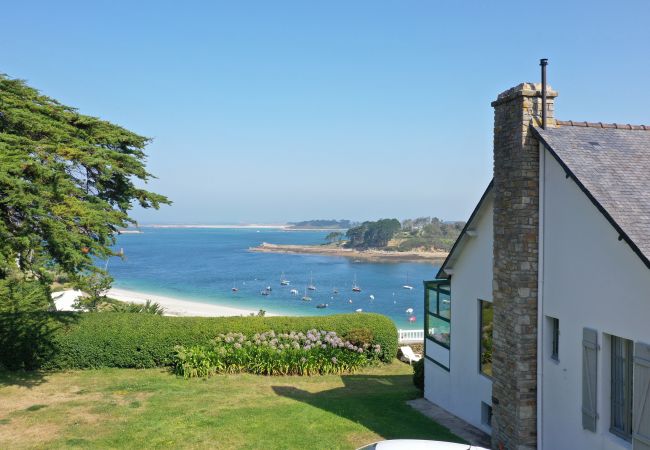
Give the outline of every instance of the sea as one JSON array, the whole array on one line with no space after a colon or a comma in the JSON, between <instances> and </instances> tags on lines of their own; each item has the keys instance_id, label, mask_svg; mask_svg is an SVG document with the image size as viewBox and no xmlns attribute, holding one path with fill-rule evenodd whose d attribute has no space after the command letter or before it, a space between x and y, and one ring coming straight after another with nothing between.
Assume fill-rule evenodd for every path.
<instances>
[{"instance_id":1,"label":"sea","mask_svg":"<svg viewBox=\"0 0 650 450\"><path fill-rule=\"evenodd\" d=\"M370 262L346 257L293 254L280 254L252 252L248 249L263 243L308 245L323 244L327 231L288 231L279 229L221 228L142 228L143 233L118 235L116 248L124 249L125 258L110 258L107 269L114 278L113 287L151 294L258 311L262 309L270 313L294 315L324 315L340 313L354 313L357 309L387 315L402 329L421 329L423 325L423 280L433 279L440 265L429 262ZM307 302L301 300L310 282L316 287L316 291L307 291L312 300ZM361 290L358 294L351 290L355 279ZM281 275L290 282L290 286L280 286ZM261 295L261 291L271 286L270 296ZM315 306L327 303L327 308L320 309ZM414 287L411 291L402 287L406 284ZM291 295L291 289L298 289L298 295ZM233 286L239 289L236 293L232 291ZM413 313L406 312L412 307Z\"/></svg>"}]
</instances>

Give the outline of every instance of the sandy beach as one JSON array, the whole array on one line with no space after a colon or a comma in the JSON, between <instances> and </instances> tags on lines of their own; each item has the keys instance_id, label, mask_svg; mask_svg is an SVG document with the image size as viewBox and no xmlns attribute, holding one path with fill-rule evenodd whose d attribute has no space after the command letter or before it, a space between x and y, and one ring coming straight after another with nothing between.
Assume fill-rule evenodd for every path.
<instances>
[{"instance_id":1,"label":"sandy beach","mask_svg":"<svg viewBox=\"0 0 650 450\"><path fill-rule=\"evenodd\" d=\"M106 296L122 301L142 304L149 300L158 303L165 308L165 315L182 316L200 316L204 317L223 316L247 316L253 313L257 314L257 310L234 308L232 307L185 300L159 295L148 294L122 289L112 288L107 292ZM267 312L267 316L274 315Z\"/></svg>"},{"instance_id":2,"label":"sandy beach","mask_svg":"<svg viewBox=\"0 0 650 450\"><path fill-rule=\"evenodd\" d=\"M256 310L232 307L185 300L164 296L144 293L121 289L113 288L108 291L106 295L111 298L122 301L143 304L150 300L159 304L165 308L164 315L175 316L196 316L205 317L228 316L248 316L252 313L258 314ZM83 294L81 291L69 289L61 292L56 292L52 294L57 310L62 311L74 311L73 304L76 299ZM266 315L271 316L275 315L267 312Z\"/></svg>"},{"instance_id":3,"label":"sandy beach","mask_svg":"<svg viewBox=\"0 0 650 450\"><path fill-rule=\"evenodd\" d=\"M425 262L442 262L449 253L442 251L437 251L419 252L415 251L403 252L398 252L378 250L359 250L319 245L283 245L271 244L265 242L258 246L249 248L249 251L257 252L272 253L313 254L331 256L341 256L361 260L384 261L402 261Z\"/></svg>"}]
</instances>

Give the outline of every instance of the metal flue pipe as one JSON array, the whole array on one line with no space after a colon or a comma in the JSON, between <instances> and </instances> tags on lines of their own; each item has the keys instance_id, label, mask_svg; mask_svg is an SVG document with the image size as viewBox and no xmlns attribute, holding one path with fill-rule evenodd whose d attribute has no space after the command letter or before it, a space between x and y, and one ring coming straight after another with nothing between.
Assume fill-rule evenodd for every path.
<instances>
[{"instance_id":1,"label":"metal flue pipe","mask_svg":"<svg viewBox=\"0 0 650 450\"><path fill-rule=\"evenodd\" d=\"M546 130L547 120L547 95L546 72L546 68L548 63L548 59L544 58L540 60L541 72L542 94L542 128Z\"/></svg>"}]
</instances>

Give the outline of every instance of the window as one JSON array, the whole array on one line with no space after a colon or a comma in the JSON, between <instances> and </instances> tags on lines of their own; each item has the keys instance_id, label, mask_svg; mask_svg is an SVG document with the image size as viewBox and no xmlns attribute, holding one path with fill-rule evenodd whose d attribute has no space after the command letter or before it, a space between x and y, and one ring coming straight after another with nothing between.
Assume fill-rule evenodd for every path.
<instances>
[{"instance_id":1,"label":"window","mask_svg":"<svg viewBox=\"0 0 650 450\"><path fill-rule=\"evenodd\" d=\"M620 437L631 442L632 432L632 381L633 359L633 344L630 340L614 336L611 336L611 418L610 431Z\"/></svg>"},{"instance_id":2,"label":"window","mask_svg":"<svg viewBox=\"0 0 650 450\"><path fill-rule=\"evenodd\" d=\"M489 427L491 427L492 417L492 406L484 402L481 402L481 423L488 426Z\"/></svg>"},{"instance_id":3,"label":"window","mask_svg":"<svg viewBox=\"0 0 650 450\"><path fill-rule=\"evenodd\" d=\"M549 321L550 328L551 334L551 358L556 361L559 361L559 333L560 335L559 326L559 319L550 317L548 317Z\"/></svg>"},{"instance_id":4,"label":"window","mask_svg":"<svg viewBox=\"0 0 650 450\"><path fill-rule=\"evenodd\" d=\"M425 319L425 329L427 337L446 348L450 348L451 295L450 292L449 280L435 280L425 282L425 309L427 313Z\"/></svg>"},{"instance_id":5,"label":"window","mask_svg":"<svg viewBox=\"0 0 650 450\"><path fill-rule=\"evenodd\" d=\"M479 300L480 313L479 318L480 354L479 362L480 372L485 375L491 377L492 375L492 354L493 332L493 303L483 300Z\"/></svg>"}]
</instances>

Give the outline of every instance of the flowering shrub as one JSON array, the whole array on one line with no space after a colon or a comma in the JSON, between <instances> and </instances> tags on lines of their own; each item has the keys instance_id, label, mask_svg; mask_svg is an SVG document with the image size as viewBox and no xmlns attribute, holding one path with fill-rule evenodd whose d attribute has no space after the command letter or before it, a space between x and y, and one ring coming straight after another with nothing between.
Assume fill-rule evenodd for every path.
<instances>
[{"instance_id":1,"label":"flowering shrub","mask_svg":"<svg viewBox=\"0 0 650 450\"><path fill-rule=\"evenodd\" d=\"M306 375L351 373L380 359L381 348L379 344L372 345L367 343L359 346L340 338L335 332L312 329L306 332L276 333L272 331L257 333L250 338L241 333L220 334L207 345L186 347L177 346L173 360L174 372L186 378L204 377L219 373L238 373L245 372L266 375Z\"/></svg>"}]
</instances>

